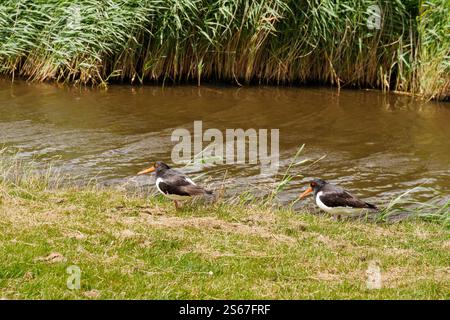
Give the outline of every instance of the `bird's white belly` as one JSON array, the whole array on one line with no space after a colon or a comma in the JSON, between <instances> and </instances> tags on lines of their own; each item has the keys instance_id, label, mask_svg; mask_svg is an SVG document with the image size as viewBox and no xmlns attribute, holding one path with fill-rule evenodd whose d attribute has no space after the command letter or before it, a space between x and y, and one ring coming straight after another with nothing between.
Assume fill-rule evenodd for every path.
<instances>
[{"instance_id":1,"label":"bird's white belly","mask_svg":"<svg viewBox=\"0 0 450 320\"><path fill-rule=\"evenodd\" d=\"M163 195L168 198L173 200L182 201L186 200L190 198L190 196L183 196L171 194L166 194L162 192Z\"/></svg>"},{"instance_id":2,"label":"bird's white belly","mask_svg":"<svg viewBox=\"0 0 450 320\"><path fill-rule=\"evenodd\" d=\"M336 215L348 215L359 214L367 210L368 209L362 208L342 207L329 207L324 204L320 199L320 196L324 193L321 191L317 193L316 198L316 204L323 210L331 214Z\"/></svg>"},{"instance_id":3,"label":"bird's white belly","mask_svg":"<svg viewBox=\"0 0 450 320\"><path fill-rule=\"evenodd\" d=\"M163 180L162 178L157 178L155 183L156 185L157 190L166 197L173 200L182 201L186 200L190 198L189 196L184 196L173 194L169 194L165 193L160 189L159 184L159 183L164 181Z\"/></svg>"}]
</instances>

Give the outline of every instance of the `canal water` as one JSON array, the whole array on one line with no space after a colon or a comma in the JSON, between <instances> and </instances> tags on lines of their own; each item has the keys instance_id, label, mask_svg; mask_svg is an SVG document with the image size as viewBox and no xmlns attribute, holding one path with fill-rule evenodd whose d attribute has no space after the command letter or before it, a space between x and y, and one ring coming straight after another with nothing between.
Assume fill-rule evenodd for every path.
<instances>
[{"instance_id":1,"label":"canal water","mask_svg":"<svg viewBox=\"0 0 450 320\"><path fill-rule=\"evenodd\" d=\"M193 166L183 169L202 183L217 189L224 184L229 193L256 192L260 194L271 191L280 180L301 145L306 144L290 172L295 177L278 198L285 203L294 200L310 178L319 177L331 181L380 206L402 193L413 188L412 198L423 201L439 195L448 199L450 192L450 104L419 101L407 96L362 90L337 90L325 88L273 87L189 86L161 87L151 86L137 87L113 85L106 90L91 88L77 88L47 84L33 84L0 80L0 146L16 151L19 158L29 161L36 170L44 169L51 163L54 168L78 183L95 182L99 184L123 187L152 187L153 177L136 176L137 172L146 167L153 161L160 160L172 165L171 154L175 143L170 139L174 130L184 128L193 133L194 121L202 121L203 130L216 128L225 134L226 129L268 129L279 129L279 169L276 175L261 175L259 164L210 164Z\"/></svg>"}]
</instances>

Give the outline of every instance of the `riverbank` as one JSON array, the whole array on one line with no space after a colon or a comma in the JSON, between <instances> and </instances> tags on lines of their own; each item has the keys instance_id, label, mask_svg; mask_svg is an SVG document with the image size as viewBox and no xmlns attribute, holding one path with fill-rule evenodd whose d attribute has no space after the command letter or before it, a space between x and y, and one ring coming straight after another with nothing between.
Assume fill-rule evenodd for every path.
<instances>
[{"instance_id":1,"label":"riverbank","mask_svg":"<svg viewBox=\"0 0 450 320\"><path fill-rule=\"evenodd\" d=\"M165 1L161 2L128 0L82 2L78 4L65 0L41 2L7 0L0 5L0 73L12 78L21 77L34 81L52 81L88 85L106 85L113 82L139 84L154 82L162 84L187 82L220 81L237 84L321 84L339 87L378 88L384 90L407 92L427 98L448 99L450 89L448 48L450 44L447 0L417 1L384 1L374 6L373 0L331 1L275 1L261 0L248 2L198 1Z\"/></svg>"},{"instance_id":2,"label":"riverbank","mask_svg":"<svg viewBox=\"0 0 450 320\"><path fill-rule=\"evenodd\" d=\"M148 197L109 188L81 187L50 187L42 178L0 182L0 298L9 299L216 299L334 299L449 299L449 249L448 230L443 224L414 220L391 224L356 221L334 221L329 217L253 203L246 203L237 199L210 204L186 204L182 210L176 212L172 203L158 197ZM76 285L67 270L81 270L80 289L68 289L67 284ZM380 289L367 289L367 278L372 277L372 285ZM376 276L378 267L382 277Z\"/></svg>"}]
</instances>

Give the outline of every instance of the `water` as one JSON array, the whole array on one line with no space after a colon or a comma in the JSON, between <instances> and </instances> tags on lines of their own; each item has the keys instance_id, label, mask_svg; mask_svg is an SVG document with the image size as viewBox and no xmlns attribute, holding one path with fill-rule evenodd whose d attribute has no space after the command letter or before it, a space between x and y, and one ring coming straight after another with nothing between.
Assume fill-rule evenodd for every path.
<instances>
[{"instance_id":1,"label":"water","mask_svg":"<svg viewBox=\"0 0 450 320\"><path fill-rule=\"evenodd\" d=\"M56 168L82 183L94 180L101 184L123 186L142 186L153 184L150 177L136 177L136 172L148 166L150 161L161 160L170 164L173 144L170 138L174 128L185 128L192 131L194 120L203 120L203 129L216 128L224 131L228 128L280 129L280 170L276 177L260 177L258 165L217 165L190 171L191 176L203 175L199 180L218 188L224 179L229 192L236 193L248 190L268 191L281 177L300 145L307 144L299 160L326 157L310 168L300 164L292 168L292 173L297 176L280 195L281 202L289 202L297 196L311 177L320 177L341 185L356 194L381 206L394 197L414 187L418 187L411 195L418 200L425 200L437 195L448 197L450 192L450 104L416 101L407 96L387 95L375 91L343 90L339 93L334 89L257 87L244 88L213 86L146 87L112 86L107 90L63 87L47 84L32 84L0 80L0 144L17 150L20 158L34 160L33 164L37 169L46 167L50 162Z\"/></svg>"}]
</instances>

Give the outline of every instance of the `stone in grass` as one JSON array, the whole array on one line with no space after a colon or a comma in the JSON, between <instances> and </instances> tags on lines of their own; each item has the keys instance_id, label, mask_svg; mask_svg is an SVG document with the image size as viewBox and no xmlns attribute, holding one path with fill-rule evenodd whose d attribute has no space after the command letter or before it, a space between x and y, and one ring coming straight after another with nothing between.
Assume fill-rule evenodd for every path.
<instances>
[{"instance_id":1,"label":"stone in grass","mask_svg":"<svg viewBox=\"0 0 450 320\"><path fill-rule=\"evenodd\" d=\"M98 298L100 295L100 291L94 289L92 290L83 292L83 295L87 297L87 298L94 299Z\"/></svg>"},{"instance_id":2,"label":"stone in grass","mask_svg":"<svg viewBox=\"0 0 450 320\"><path fill-rule=\"evenodd\" d=\"M125 239L129 239L135 237L136 235L137 234L133 231L128 229L124 230L123 230L117 235L120 237Z\"/></svg>"},{"instance_id":3,"label":"stone in grass","mask_svg":"<svg viewBox=\"0 0 450 320\"><path fill-rule=\"evenodd\" d=\"M54 263L65 262L66 260L66 258L61 254L57 252L53 252L48 255L49 256L44 257L40 257L36 258L36 261L41 261L49 263Z\"/></svg>"}]
</instances>

